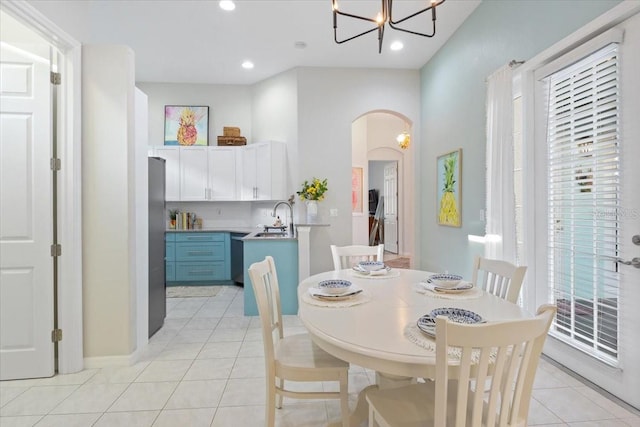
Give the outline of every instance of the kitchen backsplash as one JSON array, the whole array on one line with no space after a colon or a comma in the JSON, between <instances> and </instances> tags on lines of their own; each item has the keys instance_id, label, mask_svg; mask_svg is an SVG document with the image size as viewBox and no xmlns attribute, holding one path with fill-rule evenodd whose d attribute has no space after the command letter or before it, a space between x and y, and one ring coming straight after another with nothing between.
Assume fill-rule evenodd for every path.
<instances>
[{"instance_id":1,"label":"kitchen backsplash","mask_svg":"<svg viewBox=\"0 0 640 427\"><path fill-rule=\"evenodd\" d=\"M265 225L273 225L277 218L271 216L275 202L270 201L268 202L167 202L166 206L168 222L168 209L178 209L182 211L191 212L195 213L198 218L202 218L203 228L218 227L248 227L253 228L260 224ZM289 211L286 206L282 205L278 208L277 214L285 225L289 223ZM297 217L298 202L294 206L294 222L298 222Z\"/></svg>"}]
</instances>

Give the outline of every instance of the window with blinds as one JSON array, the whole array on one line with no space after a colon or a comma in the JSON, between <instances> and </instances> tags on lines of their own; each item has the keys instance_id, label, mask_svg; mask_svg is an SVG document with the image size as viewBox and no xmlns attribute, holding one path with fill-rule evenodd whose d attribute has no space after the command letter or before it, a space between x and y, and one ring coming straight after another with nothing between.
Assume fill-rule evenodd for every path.
<instances>
[{"instance_id":1,"label":"window with blinds","mask_svg":"<svg viewBox=\"0 0 640 427\"><path fill-rule=\"evenodd\" d=\"M567 343L611 364L616 364L618 352L618 297L619 281L618 266L614 259L618 256L619 240L618 208L620 196L618 44L610 44L576 63L552 74L545 79L548 90L547 146L548 150L548 266L549 298L559 309L551 333Z\"/></svg>"}]
</instances>

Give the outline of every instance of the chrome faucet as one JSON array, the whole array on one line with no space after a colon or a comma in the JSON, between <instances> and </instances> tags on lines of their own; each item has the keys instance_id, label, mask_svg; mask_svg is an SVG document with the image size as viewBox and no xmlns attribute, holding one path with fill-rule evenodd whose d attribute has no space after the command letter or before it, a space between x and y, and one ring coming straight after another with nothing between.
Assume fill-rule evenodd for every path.
<instances>
[{"instance_id":1,"label":"chrome faucet","mask_svg":"<svg viewBox=\"0 0 640 427\"><path fill-rule=\"evenodd\" d=\"M294 237L293 211L293 209L292 204L286 201L280 201L275 204L274 209L273 207L272 217L276 217L277 212L276 212L278 207L282 204L288 206L289 210L289 220L288 233L290 237Z\"/></svg>"}]
</instances>

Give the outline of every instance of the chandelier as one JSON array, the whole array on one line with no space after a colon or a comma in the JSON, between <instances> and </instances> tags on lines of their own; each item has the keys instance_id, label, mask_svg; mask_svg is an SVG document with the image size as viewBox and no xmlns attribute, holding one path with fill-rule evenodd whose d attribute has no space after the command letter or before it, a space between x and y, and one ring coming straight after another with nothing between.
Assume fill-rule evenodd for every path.
<instances>
[{"instance_id":1,"label":"chandelier","mask_svg":"<svg viewBox=\"0 0 640 427\"><path fill-rule=\"evenodd\" d=\"M378 31L378 37L379 53L381 53L384 33L386 23L393 29L416 35L427 37L434 37L436 30L435 26L436 20L436 7L442 4L446 0L427 0L429 6L425 8L400 19L394 20L393 15L393 0L381 0L381 10L375 18L371 18L357 15L341 11L338 6L338 0L332 0L334 39L336 43L341 44L375 31ZM341 40L338 39L337 29L338 15L374 23L374 27L352 36ZM400 27L398 25L430 10L431 10L432 29L430 33L424 33Z\"/></svg>"}]
</instances>

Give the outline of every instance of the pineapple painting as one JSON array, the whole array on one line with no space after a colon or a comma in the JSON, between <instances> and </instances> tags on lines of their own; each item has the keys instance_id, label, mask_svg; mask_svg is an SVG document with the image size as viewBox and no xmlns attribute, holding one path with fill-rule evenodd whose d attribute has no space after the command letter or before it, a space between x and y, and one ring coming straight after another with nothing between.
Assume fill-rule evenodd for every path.
<instances>
[{"instance_id":1,"label":"pineapple painting","mask_svg":"<svg viewBox=\"0 0 640 427\"><path fill-rule=\"evenodd\" d=\"M177 134L177 140L180 145L185 146L189 146L194 145L197 140L198 133L195 124L196 121L195 112L191 109L187 107L182 112L179 121L179 126Z\"/></svg>"},{"instance_id":2,"label":"pineapple painting","mask_svg":"<svg viewBox=\"0 0 640 427\"><path fill-rule=\"evenodd\" d=\"M178 145L183 146L208 145L208 106L171 106L167 105L165 108L165 145Z\"/></svg>"},{"instance_id":3,"label":"pineapple painting","mask_svg":"<svg viewBox=\"0 0 640 427\"><path fill-rule=\"evenodd\" d=\"M438 224L445 225L458 227L461 226L460 205L460 187L459 178L461 150L458 150L439 157L437 162L438 176L439 205L438 214Z\"/></svg>"}]
</instances>

